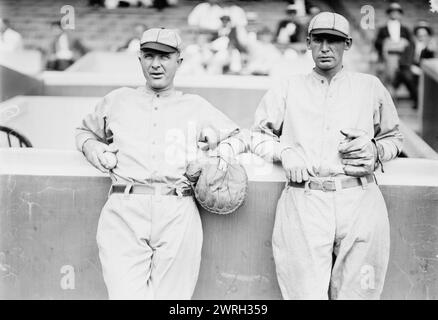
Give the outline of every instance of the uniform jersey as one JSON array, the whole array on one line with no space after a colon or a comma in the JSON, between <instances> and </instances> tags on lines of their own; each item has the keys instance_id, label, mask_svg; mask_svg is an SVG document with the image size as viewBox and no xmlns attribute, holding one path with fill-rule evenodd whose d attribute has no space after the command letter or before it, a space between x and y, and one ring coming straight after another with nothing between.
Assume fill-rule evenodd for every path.
<instances>
[{"instance_id":1,"label":"uniform jersey","mask_svg":"<svg viewBox=\"0 0 438 320\"><path fill-rule=\"evenodd\" d=\"M253 152L265 158L279 162L281 151L288 147L292 147L300 153L306 160L310 174L314 176L334 176L343 173L342 159L338 151L339 144L344 138L340 131L341 129L354 128L364 130L371 138L376 138L380 158L383 162L395 157L400 153L403 139L398 127L399 120L390 94L375 76L342 70L333 77L330 83L322 76L315 71L305 75L296 75L289 78L280 85L268 91L260 103L256 112L254 126L252 130L252 139L251 148Z\"/></svg>"},{"instance_id":2,"label":"uniform jersey","mask_svg":"<svg viewBox=\"0 0 438 320\"><path fill-rule=\"evenodd\" d=\"M80 151L85 141L89 139L97 139L112 145L119 150L117 154L118 164L113 170L113 182L122 183L161 183L171 185L177 181L183 179L187 163L199 155L198 143L200 139L201 130L208 128L217 136L209 138L221 141L238 131L238 126L204 99L197 95L187 94L173 90L161 93L155 93L145 87L133 88L121 88L113 91L104 97L97 105L94 112L86 116L77 130L76 139L77 146Z\"/></svg>"}]
</instances>

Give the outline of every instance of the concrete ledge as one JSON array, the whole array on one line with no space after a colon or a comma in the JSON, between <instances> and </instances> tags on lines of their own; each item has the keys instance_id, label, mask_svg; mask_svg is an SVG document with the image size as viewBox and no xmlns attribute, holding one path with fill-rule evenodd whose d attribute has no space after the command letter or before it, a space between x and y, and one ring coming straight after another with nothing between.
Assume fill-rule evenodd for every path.
<instances>
[{"instance_id":1,"label":"concrete ledge","mask_svg":"<svg viewBox=\"0 0 438 320\"><path fill-rule=\"evenodd\" d=\"M403 153L405 153L408 158L421 158L438 160L438 153L418 135L414 131L408 127L401 121L400 124L400 130L404 136Z\"/></svg>"},{"instance_id":2,"label":"concrete ledge","mask_svg":"<svg viewBox=\"0 0 438 320\"><path fill-rule=\"evenodd\" d=\"M11 149L0 149L0 175L19 175L42 176L75 176L106 177L107 175L102 173L90 165L79 151L73 150L61 150L26 148L15 148ZM438 161L427 159L400 158L384 164L384 174L380 170L376 171L376 175L379 185L420 186L434 186L438 187ZM271 182L285 182L284 174L280 165L268 163L254 154L247 153L239 156L239 161L245 166L250 181Z\"/></svg>"}]
</instances>

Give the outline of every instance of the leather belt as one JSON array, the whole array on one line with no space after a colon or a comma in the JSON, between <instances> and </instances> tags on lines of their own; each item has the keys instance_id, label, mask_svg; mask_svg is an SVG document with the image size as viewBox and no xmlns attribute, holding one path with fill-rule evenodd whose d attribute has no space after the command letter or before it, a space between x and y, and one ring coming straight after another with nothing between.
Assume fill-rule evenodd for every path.
<instances>
[{"instance_id":1,"label":"leather belt","mask_svg":"<svg viewBox=\"0 0 438 320\"><path fill-rule=\"evenodd\" d=\"M160 195L183 196L193 196L192 188L180 190L181 192L176 188L174 188L164 185L151 185L135 184L131 185L112 185L110 189L108 194L116 193L133 194L139 194Z\"/></svg>"},{"instance_id":2,"label":"leather belt","mask_svg":"<svg viewBox=\"0 0 438 320\"><path fill-rule=\"evenodd\" d=\"M368 183L374 183L375 181L374 175L368 175L360 178L352 177L342 179L342 178L315 179L311 179L306 182L298 183L289 181L287 185L292 187L301 188L307 188L313 190L320 190L325 192L332 191L338 191L336 190L361 186L365 188Z\"/></svg>"}]
</instances>

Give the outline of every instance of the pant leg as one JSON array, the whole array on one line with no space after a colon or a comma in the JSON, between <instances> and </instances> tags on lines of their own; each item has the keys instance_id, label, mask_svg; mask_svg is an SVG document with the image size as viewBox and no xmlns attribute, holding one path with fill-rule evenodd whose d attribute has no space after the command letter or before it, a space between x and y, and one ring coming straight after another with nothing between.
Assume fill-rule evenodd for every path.
<instances>
[{"instance_id":1,"label":"pant leg","mask_svg":"<svg viewBox=\"0 0 438 320\"><path fill-rule=\"evenodd\" d=\"M153 222L153 226L151 240L150 244L154 251L152 262L151 278L150 279L154 292L154 299L190 299L194 291L198 277L201 259L201 253L203 237L201 219L193 197L158 196L154 197Z\"/></svg>"},{"instance_id":2,"label":"pant leg","mask_svg":"<svg viewBox=\"0 0 438 320\"><path fill-rule=\"evenodd\" d=\"M99 254L102 266L104 280L107 287L108 293L110 299L151 299L153 294L148 284L148 280L150 275L152 250L148 245L148 239L150 238L151 222L151 197L142 195L131 195L126 198L121 194L112 194L103 208L100 216L97 233L97 241L99 249Z\"/></svg>"},{"instance_id":3,"label":"pant leg","mask_svg":"<svg viewBox=\"0 0 438 320\"><path fill-rule=\"evenodd\" d=\"M402 69L403 77L403 81L407 88L410 94L411 99L416 103L417 103L418 99L418 80L412 72L409 67L406 67Z\"/></svg>"},{"instance_id":4,"label":"pant leg","mask_svg":"<svg viewBox=\"0 0 438 320\"><path fill-rule=\"evenodd\" d=\"M278 202L273 233L273 251L279 285L284 299L328 299L328 292L332 263L332 255L335 232L335 219L333 207L333 194L315 190L311 190L307 194L303 189L287 187L283 192Z\"/></svg>"},{"instance_id":5,"label":"pant leg","mask_svg":"<svg viewBox=\"0 0 438 320\"><path fill-rule=\"evenodd\" d=\"M331 288L331 299L379 299L382 291L388 264L390 240L388 215L386 206L380 190L376 184L369 184L365 190L360 187L347 189L336 193L336 204L338 227L335 251L336 258L332 273Z\"/></svg>"}]
</instances>

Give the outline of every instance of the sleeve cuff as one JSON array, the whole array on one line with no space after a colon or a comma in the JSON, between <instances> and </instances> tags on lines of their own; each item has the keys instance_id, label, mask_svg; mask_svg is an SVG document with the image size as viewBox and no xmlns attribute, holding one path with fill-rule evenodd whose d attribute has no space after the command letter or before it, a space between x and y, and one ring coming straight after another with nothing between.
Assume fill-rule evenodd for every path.
<instances>
[{"instance_id":1,"label":"sleeve cuff","mask_svg":"<svg viewBox=\"0 0 438 320\"><path fill-rule=\"evenodd\" d=\"M76 137L76 146L79 151L83 153L83 146L86 141L92 139L98 141L97 137L91 133L83 132L84 133L79 133Z\"/></svg>"},{"instance_id":2,"label":"sleeve cuff","mask_svg":"<svg viewBox=\"0 0 438 320\"><path fill-rule=\"evenodd\" d=\"M281 161L281 159L282 153L288 149L292 149L294 148L290 146L279 142L280 143L276 143L274 147L274 161L282 162Z\"/></svg>"}]
</instances>

